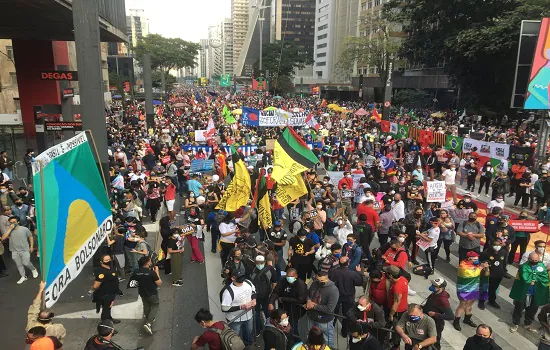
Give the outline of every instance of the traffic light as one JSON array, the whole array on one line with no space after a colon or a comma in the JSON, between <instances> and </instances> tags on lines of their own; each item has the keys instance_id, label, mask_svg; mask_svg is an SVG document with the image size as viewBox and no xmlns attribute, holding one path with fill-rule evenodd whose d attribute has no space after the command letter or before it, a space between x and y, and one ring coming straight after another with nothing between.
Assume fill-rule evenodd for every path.
<instances>
[{"instance_id":1,"label":"traffic light","mask_svg":"<svg viewBox=\"0 0 550 350\"><path fill-rule=\"evenodd\" d=\"M359 88L362 89L363 85L363 74L360 74L359 77Z\"/></svg>"}]
</instances>

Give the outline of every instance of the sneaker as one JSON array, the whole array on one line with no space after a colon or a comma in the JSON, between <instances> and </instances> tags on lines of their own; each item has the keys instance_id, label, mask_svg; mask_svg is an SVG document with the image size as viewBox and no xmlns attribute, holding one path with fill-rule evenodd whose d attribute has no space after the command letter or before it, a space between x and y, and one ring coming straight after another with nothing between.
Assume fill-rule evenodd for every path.
<instances>
[{"instance_id":1,"label":"sneaker","mask_svg":"<svg viewBox=\"0 0 550 350\"><path fill-rule=\"evenodd\" d=\"M172 286L179 287L183 286L183 284L184 283L180 282L176 281L178 282L172 283Z\"/></svg>"},{"instance_id":2,"label":"sneaker","mask_svg":"<svg viewBox=\"0 0 550 350\"><path fill-rule=\"evenodd\" d=\"M517 332L518 329L518 325L512 325L509 330L510 330L511 333Z\"/></svg>"},{"instance_id":3,"label":"sneaker","mask_svg":"<svg viewBox=\"0 0 550 350\"><path fill-rule=\"evenodd\" d=\"M118 281L121 282L125 281L125 278L118 278Z\"/></svg>"},{"instance_id":4,"label":"sneaker","mask_svg":"<svg viewBox=\"0 0 550 350\"><path fill-rule=\"evenodd\" d=\"M410 288L410 286L408 286L408 294L409 296L413 296L417 295L417 292Z\"/></svg>"},{"instance_id":5,"label":"sneaker","mask_svg":"<svg viewBox=\"0 0 550 350\"><path fill-rule=\"evenodd\" d=\"M478 302L478 308L481 310L485 310L485 302L481 300L479 301Z\"/></svg>"},{"instance_id":6,"label":"sneaker","mask_svg":"<svg viewBox=\"0 0 550 350\"><path fill-rule=\"evenodd\" d=\"M17 282L17 284L21 284L25 282L26 280L27 282L27 277L25 276L26 277L21 277Z\"/></svg>"},{"instance_id":7,"label":"sneaker","mask_svg":"<svg viewBox=\"0 0 550 350\"><path fill-rule=\"evenodd\" d=\"M198 264L204 264L205 263L204 260L202 261L197 261Z\"/></svg>"},{"instance_id":8,"label":"sneaker","mask_svg":"<svg viewBox=\"0 0 550 350\"><path fill-rule=\"evenodd\" d=\"M153 335L152 328L150 324L149 323L145 323L143 327L143 328L149 335Z\"/></svg>"},{"instance_id":9,"label":"sneaker","mask_svg":"<svg viewBox=\"0 0 550 350\"><path fill-rule=\"evenodd\" d=\"M540 331L537 328L532 325L526 325L524 326L525 330L526 330L533 333L537 333Z\"/></svg>"},{"instance_id":10,"label":"sneaker","mask_svg":"<svg viewBox=\"0 0 550 350\"><path fill-rule=\"evenodd\" d=\"M32 276L33 278L37 278L38 276L39 275L37 270L36 269L32 271Z\"/></svg>"},{"instance_id":11,"label":"sneaker","mask_svg":"<svg viewBox=\"0 0 550 350\"><path fill-rule=\"evenodd\" d=\"M113 324L117 324L121 323L121 321L117 319L112 319Z\"/></svg>"},{"instance_id":12,"label":"sneaker","mask_svg":"<svg viewBox=\"0 0 550 350\"><path fill-rule=\"evenodd\" d=\"M496 309L501 309L500 305L498 304L494 301L490 301L489 300L488 305Z\"/></svg>"},{"instance_id":13,"label":"sneaker","mask_svg":"<svg viewBox=\"0 0 550 350\"><path fill-rule=\"evenodd\" d=\"M450 263L451 262L451 258L449 257L448 257L444 260L448 263Z\"/></svg>"},{"instance_id":14,"label":"sneaker","mask_svg":"<svg viewBox=\"0 0 550 350\"><path fill-rule=\"evenodd\" d=\"M282 218L282 219L286 220L287 218L283 213Z\"/></svg>"}]
</instances>

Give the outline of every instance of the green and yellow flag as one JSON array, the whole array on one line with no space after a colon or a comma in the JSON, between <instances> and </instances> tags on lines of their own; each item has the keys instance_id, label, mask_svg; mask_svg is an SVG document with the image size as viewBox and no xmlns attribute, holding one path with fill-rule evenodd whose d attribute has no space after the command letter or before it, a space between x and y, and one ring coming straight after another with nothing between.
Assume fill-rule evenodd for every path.
<instances>
[{"instance_id":1,"label":"green and yellow flag","mask_svg":"<svg viewBox=\"0 0 550 350\"><path fill-rule=\"evenodd\" d=\"M295 184L296 180L296 176L304 171L313 167L318 163L318 159L301 138L291 127L286 127L283 131L282 135L275 141L274 150L273 171L271 176L277 183L285 185Z\"/></svg>"},{"instance_id":2,"label":"green and yellow flag","mask_svg":"<svg viewBox=\"0 0 550 350\"><path fill-rule=\"evenodd\" d=\"M447 135L446 138L446 147L444 147L448 150L452 150L459 154L462 152L463 142L464 139L462 137Z\"/></svg>"},{"instance_id":3,"label":"green and yellow flag","mask_svg":"<svg viewBox=\"0 0 550 350\"><path fill-rule=\"evenodd\" d=\"M404 139L408 138L409 130L408 126L399 124L398 127L397 138L400 139Z\"/></svg>"},{"instance_id":4,"label":"green and yellow flag","mask_svg":"<svg viewBox=\"0 0 550 350\"><path fill-rule=\"evenodd\" d=\"M234 176L227 188L223 196L216 207L216 209L221 209L230 212L235 211L243 206L246 206L250 197L251 191L251 182L250 175L241 156L233 146L231 146L233 167L234 167Z\"/></svg>"},{"instance_id":5,"label":"green and yellow flag","mask_svg":"<svg viewBox=\"0 0 550 350\"><path fill-rule=\"evenodd\" d=\"M275 194L276 192L276 197L278 202L283 206L285 206L304 195L308 192L304 182L302 174L297 174L299 175L295 175L296 181L292 184L277 184Z\"/></svg>"},{"instance_id":6,"label":"green and yellow flag","mask_svg":"<svg viewBox=\"0 0 550 350\"><path fill-rule=\"evenodd\" d=\"M226 105L224 105L223 109L222 114L225 118L226 123L228 124L232 124L237 123L236 119L235 119Z\"/></svg>"},{"instance_id":7,"label":"green and yellow flag","mask_svg":"<svg viewBox=\"0 0 550 350\"><path fill-rule=\"evenodd\" d=\"M266 179L264 176L261 176L258 182L258 193L257 200L258 218L260 226L265 229L272 227L272 215L270 202L269 195L267 188Z\"/></svg>"}]
</instances>

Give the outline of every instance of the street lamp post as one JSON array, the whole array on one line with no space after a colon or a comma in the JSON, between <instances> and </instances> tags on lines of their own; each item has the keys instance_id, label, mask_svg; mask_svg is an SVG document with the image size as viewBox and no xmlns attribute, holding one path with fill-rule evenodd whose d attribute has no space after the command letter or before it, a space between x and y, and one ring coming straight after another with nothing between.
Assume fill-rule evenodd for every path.
<instances>
[{"instance_id":1,"label":"street lamp post","mask_svg":"<svg viewBox=\"0 0 550 350\"><path fill-rule=\"evenodd\" d=\"M263 68L263 23L265 19L263 16L264 12L265 9L270 7L268 6L263 6L264 0L260 0L260 6L256 6L256 5L252 6L252 8L258 8L260 12L257 21L259 21L260 35L260 47L259 54L260 52L259 63L259 70L261 71Z\"/></svg>"}]
</instances>

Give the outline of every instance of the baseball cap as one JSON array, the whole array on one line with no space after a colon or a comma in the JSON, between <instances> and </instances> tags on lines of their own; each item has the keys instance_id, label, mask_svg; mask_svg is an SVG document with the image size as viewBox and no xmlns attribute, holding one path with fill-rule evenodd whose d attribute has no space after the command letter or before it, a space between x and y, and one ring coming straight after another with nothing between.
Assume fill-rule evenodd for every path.
<instances>
[{"instance_id":1,"label":"baseball cap","mask_svg":"<svg viewBox=\"0 0 550 350\"><path fill-rule=\"evenodd\" d=\"M274 224L274 226L281 226L281 222L279 221L275 221Z\"/></svg>"},{"instance_id":2,"label":"baseball cap","mask_svg":"<svg viewBox=\"0 0 550 350\"><path fill-rule=\"evenodd\" d=\"M111 332L115 331L113 321L109 319L107 319L102 321L98 324L97 329L98 335L103 336L107 336L112 333Z\"/></svg>"},{"instance_id":3,"label":"baseball cap","mask_svg":"<svg viewBox=\"0 0 550 350\"><path fill-rule=\"evenodd\" d=\"M256 262L265 262L265 257L262 255L257 255L255 259Z\"/></svg>"},{"instance_id":4,"label":"baseball cap","mask_svg":"<svg viewBox=\"0 0 550 350\"><path fill-rule=\"evenodd\" d=\"M400 275L400 269L396 266L391 265L384 268L384 272L385 272L394 278L398 278Z\"/></svg>"},{"instance_id":5,"label":"baseball cap","mask_svg":"<svg viewBox=\"0 0 550 350\"><path fill-rule=\"evenodd\" d=\"M431 284L436 287L441 288L445 288L447 285L447 281L445 279L441 278L437 278L433 280L431 280Z\"/></svg>"},{"instance_id":6,"label":"baseball cap","mask_svg":"<svg viewBox=\"0 0 550 350\"><path fill-rule=\"evenodd\" d=\"M468 251L466 255L468 258L473 257L479 257L479 254L477 252L473 251L469 251L469 253Z\"/></svg>"},{"instance_id":7,"label":"baseball cap","mask_svg":"<svg viewBox=\"0 0 550 350\"><path fill-rule=\"evenodd\" d=\"M472 193L471 192L467 192L462 196L467 197L472 197Z\"/></svg>"}]
</instances>

